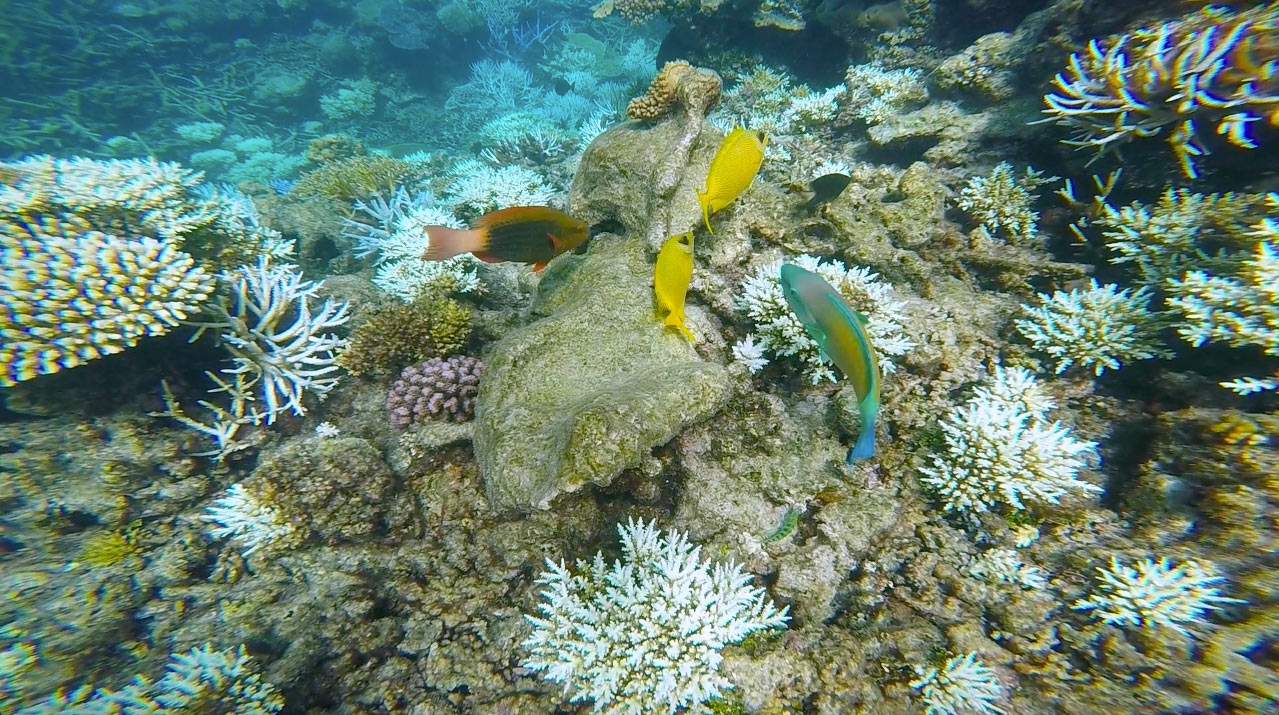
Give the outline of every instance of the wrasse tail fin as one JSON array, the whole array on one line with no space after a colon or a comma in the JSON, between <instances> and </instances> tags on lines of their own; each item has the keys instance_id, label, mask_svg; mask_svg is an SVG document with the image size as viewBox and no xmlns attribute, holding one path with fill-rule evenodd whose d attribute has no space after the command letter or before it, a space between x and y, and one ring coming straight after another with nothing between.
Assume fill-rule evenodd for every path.
<instances>
[{"instance_id":1,"label":"wrasse tail fin","mask_svg":"<svg viewBox=\"0 0 1279 715\"><path fill-rule=\"evenodd\" d=\"M428 226L424 230L428 240L428 245L423 255L423 260L432 261L442 261L468 252L472 253L482 251L487 245L487 233L481 230L471 230L455 229L444 226Z\"/></svg>"},{"instance_id":2,"label":"wrasse tail fin","mask_svg":"<svg viewBox=\"0 0 1279 715\"><path fill-rule=\"evenodd\" d=\"M874 458L875 450L875 431L874 422L872 421L863 425L857 441L848 451L846 458L846 464L850 465L859 460Z\"/></svg>"}]
</instances>

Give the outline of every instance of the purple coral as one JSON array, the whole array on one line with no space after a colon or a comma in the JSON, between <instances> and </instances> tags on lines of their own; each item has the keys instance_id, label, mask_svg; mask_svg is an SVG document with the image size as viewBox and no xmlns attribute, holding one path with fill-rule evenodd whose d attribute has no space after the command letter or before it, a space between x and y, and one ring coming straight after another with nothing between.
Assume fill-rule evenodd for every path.
<instances>
[{"instance_id":1,"label":"purple coral","mask_svg":"<svg viewBox=\"0 0 1279 715\"><path fill-rule=\"evenodd\" d=\"M454 356L446 359L432 358L417 365L405 368L389 390L387 404L393 425L401 428L429 419L446 419L458 422L468 421L474 413L479 381L483 372L483 363L474 357Z\"/></svg>"}]
</instances>

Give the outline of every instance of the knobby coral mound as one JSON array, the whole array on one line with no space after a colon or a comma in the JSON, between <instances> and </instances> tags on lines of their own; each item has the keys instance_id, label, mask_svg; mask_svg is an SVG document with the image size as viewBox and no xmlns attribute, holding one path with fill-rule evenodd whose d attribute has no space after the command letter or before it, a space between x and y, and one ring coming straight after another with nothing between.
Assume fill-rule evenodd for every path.
<instances>
[{"instance_id":1,"label":"knobby coral mound","mask_svg":"<svg viewBox=\"0 0 1279 715\"><path fill-rule=\"evenodd\" d=\"M483 365L477 358L466 356L454 356L446 359L432 358L418 365L405 368L389 390L387 404L393 425L402 428L414 423L430 419L445 419L457 422L469 421L474 412L479 383L483 372Z\"/></svg>"},{"instance_id":2,"label":"knobby coral mound","mask_svg":"<svg viewBox=\"0 0 1279 715\"><path fill-rule=\"evenodd\" d=\"M634 119L656 120L671 112L678 105L692 111L695 116L700 116L719 99L723 84L715 73L695 68L685 61L672 61L665 64L644 94L630 102L627 108L627 114Z\"/></svg>"}]
</instances>

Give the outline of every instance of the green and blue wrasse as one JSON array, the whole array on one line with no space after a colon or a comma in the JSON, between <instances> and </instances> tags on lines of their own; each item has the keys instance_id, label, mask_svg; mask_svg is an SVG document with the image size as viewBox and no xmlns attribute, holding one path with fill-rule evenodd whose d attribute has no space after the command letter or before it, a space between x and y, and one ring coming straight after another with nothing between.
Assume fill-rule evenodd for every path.
<instances>
[{"instance_id":1,"label":"green and blue wrasse","mask_svg":"<svg viewBox=\"0 0 1279 715\"><path fill-rule=\"evenodd\" d=\"M498 210L482 216L471 229L455 229L444 226L429 226L425 228L429 244L422 258L428 261L440 261L466 253L472 253L478 259L488 262L517 262L533 264L534 271L540 270L555 256L578 247L590 236L587 224L553 208L542 206L521 206Z\"/></svg>"},{"instance_id":2,"label":"green and blue wrasse","mask_svg":"<svg viewBox=\"0 0 1279 715\"><path fill-rule=\"evenodd\" d=\"M851 308L837 290L819 275L792 264L783 264L780 269L780 282L785 298L811 338L816 342L824 355L833 362L852 384L859 401L858 405L861 422L861 431L855 443L847 452L846 463L874 457L875 424L879 407L880 373L877 357L866 330L866 317Z\"/></svg>"}]
</instances>

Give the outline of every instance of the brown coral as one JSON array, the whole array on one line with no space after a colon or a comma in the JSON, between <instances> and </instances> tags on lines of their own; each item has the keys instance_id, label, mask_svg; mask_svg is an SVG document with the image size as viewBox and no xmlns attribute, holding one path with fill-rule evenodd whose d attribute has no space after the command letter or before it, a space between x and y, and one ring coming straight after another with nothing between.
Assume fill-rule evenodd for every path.
<instances>
[{"instance_id":1,"label":"brown coral","mask_svg":"<svg viewBox=\"0 0 1279 715\"><path fill-rule=\"evenodd\" d=\"M677 104L696 116L702 116L719 98L723 84L718 75L710 70L695 68L685 61L672 61L664 65L644 95L632 100L627 109L628 115L635 119L656 120L670 113Z\"/></svg>"},{"instance_id":2,"label":"brown coral","mask_svg":"<svg viewBox=\"0 0 1279 715\"><path fill-rule=\"evenodd\" d=\"M345 203L360 199L366 199L376 194L389 195L400 185L417 177L418 171L412 164L386 156L353 156L346 159L325 164L301 177L291 194L301 197L324 197Z\"/></svg>"},{"instance_id":3,"label":"brown coral","mask_svg":"<svg viewBox=\"0 0 1279 715\"><path fill-rule=\"evenodd\" d=\"M347 347L338 358L338 363L353 374L377 374L392 373L408 365L433 357L444 357L460 351L472 332L472 318L469 310L457 301L426 294L409 303L391 302L373 307L353 330Z\"/></svg>"}]
</instances>

